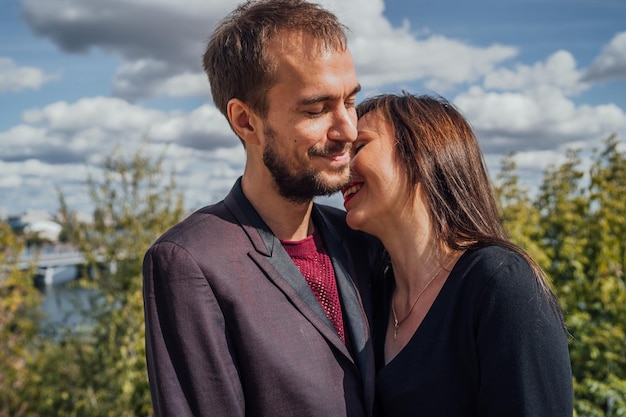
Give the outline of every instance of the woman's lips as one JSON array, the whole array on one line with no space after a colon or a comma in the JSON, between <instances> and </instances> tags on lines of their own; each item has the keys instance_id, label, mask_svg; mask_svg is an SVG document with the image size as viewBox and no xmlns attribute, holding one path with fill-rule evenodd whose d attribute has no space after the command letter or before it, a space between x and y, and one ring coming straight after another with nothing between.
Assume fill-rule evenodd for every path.
<instances>
[{"instance_id":1,"label":"woman's lips","mask_svg":"<svg viewBox=\"0 0 626 417\"><path fill-rule=\"evenodd\" d=\"M363 186L363 182L352 182L342 190L342 194L344 199L344 208L347 204Z\"/></svg>"}]
</instances>

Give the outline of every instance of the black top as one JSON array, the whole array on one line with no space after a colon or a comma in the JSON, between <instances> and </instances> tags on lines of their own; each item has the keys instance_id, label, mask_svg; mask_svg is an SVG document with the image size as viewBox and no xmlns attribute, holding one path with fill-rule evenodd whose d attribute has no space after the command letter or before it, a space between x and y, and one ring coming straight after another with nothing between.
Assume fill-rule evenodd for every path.
<instances>
[{"instance_id":1,"label":"black top","mask_svg":"<svg viewBox=\"0 0 626 417\"><path fill-rule=\"evenodd\" d=\"M402 416L438 417L451 416L515 416L550 417L573 416L573 393L571 368L566 334L557 311L542 293L529 265L523 257L505 248L492 246L466 252L458 261L423 321L404 349L384 366L384 340L389 311L389 302L393 287L393 278L387 278L382 293L383 299L376 324L377 398L380 415L391 417Z\"/></svg>"}]
</instances>

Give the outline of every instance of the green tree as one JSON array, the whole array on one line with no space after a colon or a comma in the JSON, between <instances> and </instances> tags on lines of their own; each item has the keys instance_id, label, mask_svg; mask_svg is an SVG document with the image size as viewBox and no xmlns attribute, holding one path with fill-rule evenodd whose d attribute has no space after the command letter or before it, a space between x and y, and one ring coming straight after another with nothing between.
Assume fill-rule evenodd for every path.
<instances>
[{"instance_id":1,"label":"green tree","mask_svg":"<svg viewBox=\"0 0 626 417\"><path fill-rule=\"evenodd\" d=\"M510 239L525 250L545 269L549 264L549 260L540 244L542 232L540 225L540 213L531 200L528 189L521 182L516 172L516 165L514 159L515 153L510 153L500 158L501 168L496 177L495 186L496 197L500 204L501 218Z\"/></svg>"},{"instance_id":2,"label":"green tree","mask_svg":"<svg viewBox=\"0 0 626 417\"><path fill-rule=\"evenodd\" d=\"M604 149L596 151L589 173L589 214L586 222L588 236L585 248L585 269L586 281L580 286L583 291L578 300L577 308L573 311L571 323L572 333L579 336L572 344L571 354L581 415L626 415L626 338L624 327L626 323L626 287L624 283L623 268L626 250L626 221L624 217L626 206L626 154L618 150L618 143L614 135L606 140Z\"/></svg>"},{"instance_id":3,"label":"green tree","mask_svg":"<svg viewBox=\"0 0 626 417\"><path fill-rule=\"evenodd\" d=\"M608 273L621 280L623 279L626 254L626 153L618 151L619 143L614 135L607 139L605 147L601 152L596 152L596 158L590 170L590 203L593 211L592 218L591 240L588 252L590 259L590 274L599 274Z\"/></svg>"},{"instance_id":4,"label":"green tree","mask_svg":"<svg viewBox=\"0 0 626 417\"><path fill-rule=\"evenodd\" d=\"M626 340L624 327L626 323L626 294L623 275L626 247L626 222L624 218L626 199L626 155L620 151L615 135L607 139L604 149L593 154L591 166L585 169L578 150L569 150L562 164L548 166L538 195L533 202L518 182L514 165L508 157L503 160L497 191L502 205L503 223L514 241L527 249L542 265L551 279L564 312L570 335L570 353L573 371L576 415L595 417L626 415Z\"/></svg>"},{"instance_id":5,"label":"green tree","mask_svg":"<svg viewBox=\"0 0 626 417\"><path fill-rule=\"evenodd\" d=\"M565 163L558 166L553 164L546 169L536 205L541 214L539 225L542 232L539 243L550 260L546 271L560 289L567 293L576 290L577 286L573 287L569 284L580 284L586 279L584 267L587 263L584 249L587 242L587 223L589 207L589 200L582 182L584 178L584 173L581 169L580 150L571 150L567 152ZM571 306L565 305L566 310Z\"/></svg>"},{"instance_id":6,"label":"green tree","mask_svg":"<svg viewBox=\"0 0 626 417\"><path fill-rule=\"evenodd\" d=\"M141 266L143 255L150 244L163 232L182 218L184 212L182 196L177 192L172 173L168 181L163 178L162 171L163 157L155 160L142 156L141 149L128 159L117 149L103 162L104 175L100 181L90 177L86 183L95 208L93 223L83 223L66 205L64 197L60 192L60 220L64 227L63 233L66 240L74 244L86 256L92 277L78 282L96 289L86 314L87 319L82 327L63 329L40 346L40 356L32 363L37 375L25 394L31 397L30 409L34 415L93 416L148 416L152 412L145 360Z\"/></svg>"},{"instance_id":7,"label":"green tree","mask_svg":"<svg viewBox=\"0 0 626 417\"><path fill-rule=\"evenodd\" d=\"M16 417L25 415L26 405L20 393L30 379L30 371L27 365L28 360L36 353L33 342L38 333L39 311L40 294L33 285L33 266L20 267L18 255L24 250L24 241L14 234L8 224L0 222L0 341L0 408L0 416L12 416Z\"/></svg>"}]
</instances>

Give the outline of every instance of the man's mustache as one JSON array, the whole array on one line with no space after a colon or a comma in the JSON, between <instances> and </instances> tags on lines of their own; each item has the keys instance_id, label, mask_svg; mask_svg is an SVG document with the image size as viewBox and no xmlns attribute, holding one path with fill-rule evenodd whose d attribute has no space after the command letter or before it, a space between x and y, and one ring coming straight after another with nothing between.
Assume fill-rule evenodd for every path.
<instances>
[{"instance_id":1,"label":"man's mustache","mask_svg":"<svg viewBox=\"0 0 626 417\"><path fill-rule=\"evenodd\" d=\"M348 152L349 153L353 143L342 143L334 142L322 148L315 148L317 147L311 148L308 152L309 156L323 157L327 157L344 153Z\"/></svg>"}]
</instances>

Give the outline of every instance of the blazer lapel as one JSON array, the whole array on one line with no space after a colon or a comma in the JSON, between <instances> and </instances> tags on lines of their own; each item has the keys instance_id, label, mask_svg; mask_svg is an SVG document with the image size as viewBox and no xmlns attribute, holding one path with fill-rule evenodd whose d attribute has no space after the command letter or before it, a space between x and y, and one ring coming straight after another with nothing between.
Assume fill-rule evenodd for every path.
<instances>
[{"instance_id":1,"label":"blazer lapel","mask_svg":"<svg viewBox=\"0 0 626 417\"><path fill-rule=\"evenodd\" d=\"M326 338L346 355L352 359L350 354L337 333L302 274L286 252L279 240L272 232L249 202L243 193L239 179L225 200L225 204L242 226L257 251L248 254L273 282L281 289L294 305ZM337 274L337 263L333 258L333 265Z\"/></svg>"},{"instance_id":2,"label":"blazer lapel","mask_svg":"<svg viewBox=\"0 0 626 417\"><path fill-rule=\"evenodd\" d=\"M327 250L333 264L340 297L344 313L344 325L349 332L351 339L357 365L362 375L367 375L368 357L369 351L366 347L370 340L369 329L358 291L351 277L355 275L352 266L352 261L342 244L343 240L336 233L333 227L320 210L314 207L313 213L315 221L324 226L319 228Z\"/></svg>"}]
</instances>

